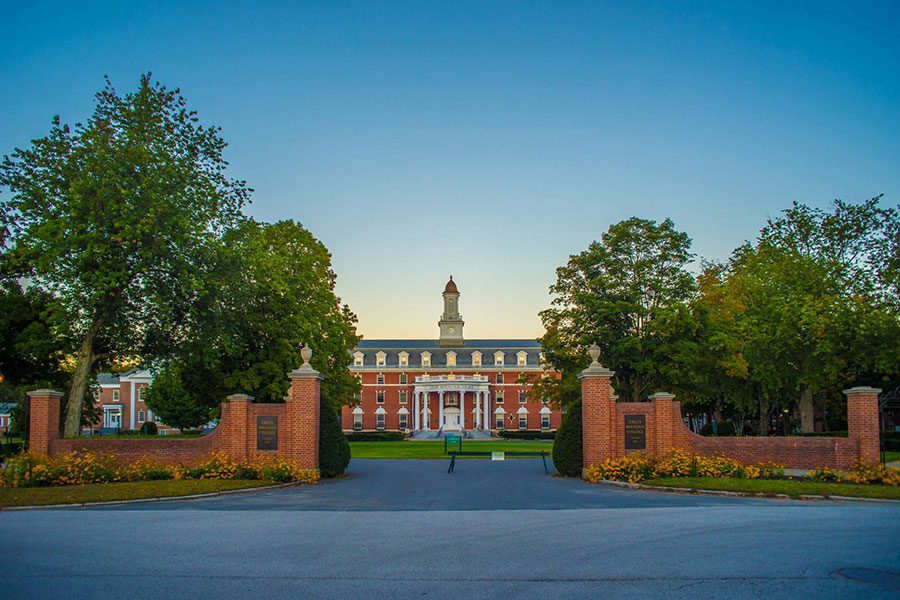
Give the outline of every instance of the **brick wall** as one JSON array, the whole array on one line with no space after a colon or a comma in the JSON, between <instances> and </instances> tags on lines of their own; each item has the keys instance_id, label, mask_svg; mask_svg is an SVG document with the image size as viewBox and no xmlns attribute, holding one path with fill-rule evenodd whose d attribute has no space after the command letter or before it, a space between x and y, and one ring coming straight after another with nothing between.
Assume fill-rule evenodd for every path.
<instances>
[{"instance_id":1,"label":"brick wall","mask_svg":"<svg viewBox=\"0 0 900 600\"><path fill-rule=\"evenodd\" d=\"M304 468L318 468L320 375L310 368L302 367L288 374L291 379L290 397L284 404L264 403L252 403L250 397L245 395L232 395L221 406L221 417L218 425L210 434L197 438L174 438L163 436L148 438L110 438L102 436L62 440L59 435L59 411L61 393L50 390L37 390L28 393L30 400L30 449L41 454L58 455L73 451L112 452L122 463L145 457L160 460L167 464L193 464L201 461L214 452L223 451L236 461L252 460L264 454L277 455L297 461ZM277 416L277 450L257 450L256 422L259 416Z\"/></svg>"},{"instance_id":2,"label":"brick wall","mask_svg":"<svg viewBox=\"0 0 900 600\"><path fill-rule=\"evenodd\" d=\"M582 372L583 456L585 467L599 463L604 459L625 456L624 420L626 415L644 415L646 422L646 452L662 453L672 449L681 449L700 455L726 455L748 464L771 462L794 468L829 467L843 470L860 458L875 461L879 459L879 439L877 402L879 389L862 387L845 390L848 400L848 437L707 437L698 435L689 430L683 422L680 405L670 393L653 394L649 403L617 403L610 392L611 371L603 369L598 364Z\"/></svg>"}]
</instances>

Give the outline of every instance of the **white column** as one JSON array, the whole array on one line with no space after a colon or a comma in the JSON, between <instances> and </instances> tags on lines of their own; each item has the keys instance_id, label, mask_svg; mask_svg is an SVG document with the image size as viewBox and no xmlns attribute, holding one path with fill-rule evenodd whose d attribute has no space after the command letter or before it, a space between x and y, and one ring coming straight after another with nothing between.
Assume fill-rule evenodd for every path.
<instances>
[{"instance_id":1,"label":"white column","mask_svg":"<svg viewBox=\"0 0 900 600\"><path fill-rule=\"evenodd\" d=\"M429 431L430 427L429 398L430 394L427 390L422 392L424 401L424 409L423 413L424 425L423 429Z\"/></svg>"},{"instance_id":2,"label":"white column","mask_svg":"<svg viewBox=\"0 0 900 600\"><path fill-rule=\"evenodd\" d=\"M440 389L439 394L439 430L444 424L443 414L444 404L444 391Z\"/></svg>"},{"instance_id":3,"label":"white column","mask_svg":"<svg viewBox=\"0 0 900 600\"><path fill-rule=\"evenodd\" d=\"M465 430L466 417L465 404L465 391L461 389L459 393L460 407L460 425L463 430Z\"/></svg>"},{"instance_id":4,"label":"white column","mask_svg":"<svg viewBox=\"0 0 900 600\"><path fill-rule=\"evenodd\" d=\"M489 431L491 430L493 426L492 417L490 409L490 394L489 390L484 390L484 415L485 429Z\"/></svg>"},{"instance_id":5,"label":"white column","mask_svg":"<svg viewBox=\"0 0 900 600\"><path fill-rule=\"evenodd\" d=\"M416 388L414 391L414 422L413 427L414 431L420 430L420 415L419 408L420 404L419 399L420 392Z\"/></svg>"},{"instance_id":6,"label":"white column","mask_svg":"<svg viewBox=\"0 0 900 600\"><path fill-rule=\"evenodd\" d=\"M473 425L476 430L480 429L481 413L481 391L475 391L473 395L474 410L473 415Z\"/></svg>"}]
</instances>

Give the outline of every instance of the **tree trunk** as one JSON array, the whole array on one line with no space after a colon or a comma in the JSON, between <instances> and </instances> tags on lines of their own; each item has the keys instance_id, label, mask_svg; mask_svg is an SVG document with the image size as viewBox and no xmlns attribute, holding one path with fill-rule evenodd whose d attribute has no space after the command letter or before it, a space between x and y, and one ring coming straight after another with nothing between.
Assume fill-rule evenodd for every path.
<instances>
[{"instance_id":1,"label":"tree trunk","mask_svg":"<svg viewBox=\"0 0 900 600\"><path fill-rule=\"evenodd\" d=\"M77 437L80 433L84 398L87 387L89 376L96 358L94 351L94 343L102 325L103 317L99 314L95 315L81 344L76 357L76 364L68 397L67 407L63 433L65 437Z\"/></svg>"},{"instance_id":2,"label":"tree trunk","mask_svg":"<svg viewBox=\"0 0 900 600\"><path fill-rule=\"evenodd\" d=\"M765 402L760 398L759 423L759 435L764 436L768 435L769 431L769 423L767 406Z\"/></svg>"},{"instance_id":3,"label":"tree trunk","mask_svg":"<svg viewBox=\"0 0 900 600\"><path fill-rule=\"evenodd\" d=\"M799 403L799 407L801 420L801 431L804 433L814 433L814 413L813 392L811 386L807 386L802 389Z\"/></svg>"}]
</instances>

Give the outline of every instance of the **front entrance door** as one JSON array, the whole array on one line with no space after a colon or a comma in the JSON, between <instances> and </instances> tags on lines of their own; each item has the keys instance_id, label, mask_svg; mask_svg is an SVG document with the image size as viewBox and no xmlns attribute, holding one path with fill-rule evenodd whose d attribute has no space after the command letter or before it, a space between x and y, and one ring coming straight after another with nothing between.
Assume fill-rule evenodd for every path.
<instances>
[{"instance_id":1,"label":"front entrance door","mask_svg":"<svg viewBox=\"0 0 900 600\"><path fill-rule=\"evenodd\" d=\"M444 430L460 430L460 412L458 408L445 408L444 413Z\"/></svg>"}]
</instances>

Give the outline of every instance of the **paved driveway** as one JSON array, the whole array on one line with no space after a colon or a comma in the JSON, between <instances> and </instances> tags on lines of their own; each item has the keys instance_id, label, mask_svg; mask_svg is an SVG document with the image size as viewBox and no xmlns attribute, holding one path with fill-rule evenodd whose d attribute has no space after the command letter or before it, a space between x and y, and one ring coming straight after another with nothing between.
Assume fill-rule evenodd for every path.
<instances>
[{"instance_id":1,"label":"paved driveway","mask_svg":"<svg viewBox=\"0 0 900 600\"><path fill-rule=\"evenodd\" d=\"M448 476L445 461L359 461L351 463L351 477L315 486L204 500L145 504L128 507L0 513L0 556L4 556L2 598L423 598L595 598L602 597L749 598L899 597L900 589L900 510L894 505L862 503L820 503L685 496L607 488L545 476L540 461L466 461Z\"/></svg>"}]
</instances>

